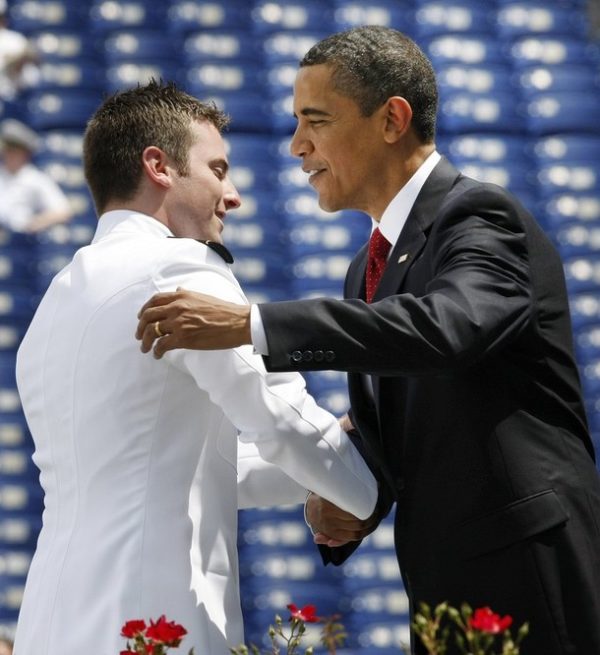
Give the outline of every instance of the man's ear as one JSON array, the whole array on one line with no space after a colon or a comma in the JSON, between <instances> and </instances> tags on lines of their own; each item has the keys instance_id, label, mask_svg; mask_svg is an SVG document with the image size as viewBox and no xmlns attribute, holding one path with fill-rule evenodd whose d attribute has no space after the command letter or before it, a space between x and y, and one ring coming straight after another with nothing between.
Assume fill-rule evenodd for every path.
<instances>
[{"instance_id":1,"label":"man's ear","mask_svg":"<svg viewBox=\"0 0 600 655\"><path fill-rule=\"evenodd\" d=\"M144 173L151 182L165 188L171 187L171 179L173 168L169 165L169 161L166 153L156 146L147 146L142 153L142 164Z\"/></svg>"},{"instance_id":2,"label":"man's ear","mask_svg":"<svg viewBox=\"0 0 600 655\"><path fill-rule=\"evenodd\" d=\"M411 126L412 114L412 108L406 99L400 96L393 96L388 99L383 108L385 112L384 138L387 143L394 143L404 136Z\"/></svg>"}]
</instances>

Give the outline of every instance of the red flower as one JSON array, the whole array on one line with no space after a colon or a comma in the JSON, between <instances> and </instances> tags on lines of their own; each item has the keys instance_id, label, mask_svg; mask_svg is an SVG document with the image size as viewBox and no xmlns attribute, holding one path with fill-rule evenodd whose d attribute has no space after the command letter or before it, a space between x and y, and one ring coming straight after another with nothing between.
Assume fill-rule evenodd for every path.
<instances>
[{"instance_id":1,"label":"red flower","mask_svg":"<svg viewBox=\"0 0 600 655\"><path fill-rule=\"evenodd\" d=\"M142 620L131 620L126 622L123 626L121 630L121 636L128 638L134 638L138 633L142 633L146 628L146 623Z\"/></svg>"},{"instance_id":2,"label":"red flower","mask_svg":"<svg viewBox=\"0 0 600 655\"><path fill-rule=\"evenodd\" d=\"M319 618L316 614L316 607L313 605L307 605L300 609L294 604L290 604L286 606L290 611L292 620L302 621L306 623L314 623L319 622Z\"/></svg>"},{"instance_id":3,"label":"red flower","mask_svg":"<svg viewBox=\"0 0 600 655\"><path fill-rule=\"evenodd\" d=\"M497 634L504 631L511 625L513 620L511 616L507 615L502 618L488 607L476 609L473 616L469 620L470 627L480 631L492 634Z\"/></svg>"},{"instance_id":4,"label":"red flower","mask_svg":"<svg viewBox=\"0 0 600 655\"><path fill-rule=\"evenodd\" d=\"M147 638L151 639L157 642L163 643L164 645L177 647L183 636L187 634L187 630L182 626L172 621L167 621L164 614L155 622L151 620L146 633Z\"/></svg>"}]
</instances>

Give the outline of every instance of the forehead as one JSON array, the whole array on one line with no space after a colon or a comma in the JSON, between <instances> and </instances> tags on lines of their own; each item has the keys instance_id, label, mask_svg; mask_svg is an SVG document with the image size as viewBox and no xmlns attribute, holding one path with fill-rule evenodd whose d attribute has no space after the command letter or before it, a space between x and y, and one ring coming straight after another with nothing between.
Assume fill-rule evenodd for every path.
<instances>
[{"instance_id":1,"label":"forehead","mask_svg":"<svg viewBox=\"0 0 600 655\"><path fill-rule=\"evenodd\" d=\"M301 67L296 76L294 87L294 113L299 115L311 109L331 111L338 111L352 107L358 107L354 101L334 90L332 79L333 70L330 65L323 64Z\"/></svg>"},{"instance_id":2,"label":"forehead","mask_svg":"<svg viewBox=\"0 0 600 655\"><path fill-rule=\"evenodd\" d=\"M217 158L227 160L225 145L221 134L217 128L211 123L207 121L192 121L191 130L194 139L189 152L206 160L211 160Z\"/></svg>"}]
</instances>

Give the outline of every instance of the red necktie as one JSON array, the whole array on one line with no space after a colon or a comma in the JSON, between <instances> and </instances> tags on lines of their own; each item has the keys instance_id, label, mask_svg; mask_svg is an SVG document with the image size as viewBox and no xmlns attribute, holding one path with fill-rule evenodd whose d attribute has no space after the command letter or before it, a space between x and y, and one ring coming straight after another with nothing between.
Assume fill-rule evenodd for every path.
<instances>
[{"instance_id":1,"label":"red necktie","mask_svg":"<svg viewBox=\"0 0 600 655\"><path fill-rule=\"evenodd\" d=\"M372 234L369 243L368 257L366 273L366 299L369 304L371 302L376 290L386 265L388 256L391 246L390 242L384 237L377 227Z\"/></svg>"}]
</instances>

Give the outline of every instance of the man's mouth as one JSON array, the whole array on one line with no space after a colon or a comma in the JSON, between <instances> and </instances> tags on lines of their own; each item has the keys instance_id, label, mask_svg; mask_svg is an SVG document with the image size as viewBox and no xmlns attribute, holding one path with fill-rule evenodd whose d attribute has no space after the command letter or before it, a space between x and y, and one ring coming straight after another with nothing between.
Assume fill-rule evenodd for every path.
<instances>
[{"instance_id":1,"label":"man's mouth","mask_svg":"<svg viewBox=\"0 0 600 655\"><path fill-rule=\"evenodd\" d=\"M317 176L324 172L326 170L324 169L307 169L306 172L309 176L309 184L313 184Z\"/></svg>"}]
</instances>

